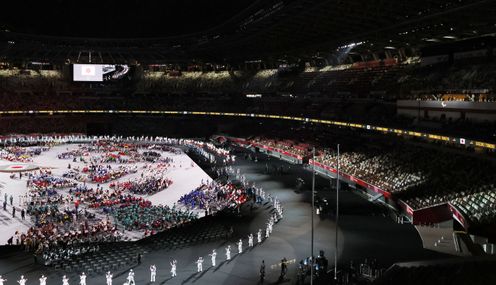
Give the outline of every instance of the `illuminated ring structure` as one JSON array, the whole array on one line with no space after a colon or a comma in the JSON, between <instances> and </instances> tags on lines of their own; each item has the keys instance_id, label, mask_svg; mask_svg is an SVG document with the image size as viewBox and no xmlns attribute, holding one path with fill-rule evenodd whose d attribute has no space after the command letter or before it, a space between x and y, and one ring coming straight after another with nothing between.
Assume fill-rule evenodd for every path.
<instances>
[{"instance_id":1,"label":"illuminated ring structure","mask_svg":"<svg viewBox=\"0 0 496 285\"><path fill-rule=\"evenodd\" d=\"M468 139L464 138L447 136L393 128L354 123L341 121L327 120L305 117L286 116L266 114L244 113L218 112L188 111L145 110L31 110L27 111L0 111L0 115L47 115L70 114L111 114L134 115L177 115L210 116L241 117L267 119L278 119L305 122L346 127L371 131L421 138L429 140L438 141L454 145L479 148L494 151L496 150L496 144L492 143Z\"/></svg>"}]
</instances>

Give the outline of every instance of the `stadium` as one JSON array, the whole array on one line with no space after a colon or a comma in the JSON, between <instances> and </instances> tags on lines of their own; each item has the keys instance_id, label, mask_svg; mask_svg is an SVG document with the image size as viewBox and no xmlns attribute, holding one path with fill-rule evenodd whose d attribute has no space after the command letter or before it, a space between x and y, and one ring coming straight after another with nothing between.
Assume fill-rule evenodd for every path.
<instances>
[{"instance_id":1,"label":"stadium","mask_svg":"<svg viewBox=\"0 0 496 285\"><path fill-rule=\"evenodd\" d=\"M496 244L496 0L367 1L343 0L131 1L18 1L9 4L0 21L0 285L63 284L372 284L496 284Z\"/></svg>"}]
</instances>

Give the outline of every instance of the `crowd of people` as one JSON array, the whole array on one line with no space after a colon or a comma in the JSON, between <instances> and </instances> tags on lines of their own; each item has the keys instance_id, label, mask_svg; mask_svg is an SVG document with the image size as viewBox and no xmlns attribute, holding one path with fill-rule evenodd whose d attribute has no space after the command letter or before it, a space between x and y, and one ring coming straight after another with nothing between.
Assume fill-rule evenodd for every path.
<instances>
[{"instance_id":1,"label":"crowd of people","mask_svg":"<svg viewBox=\"0 0 496 285\"><path fill-rule=\"evenodd\" d=\"M307 158L311 156L311 152L310 148L308 144L299 143L289 140L279 140L263 138L254 138L252 141L259 144L273 148L277 150L289 153L295 156L298 156L302 158Z\"/></svg>"},{"instance_id":2,"label":"crowd of people","mask_svg":"<svg viewBox=\"0 0 496 285\"><path fill-rule=\"evenodd\" d=\"M18 162L25 163L32 162L34 156L40 155L43 151L47 151L49 148L49 146L22 147L16 146L8 146L0 149L0 160L6 160L12 162Z\"/></svg>"},{"instance_id":3,"label":"crowd of people","mask_svg":"<svg viewBox=\"0 0 496 285\"><path fill-rule=\"evenodd\" d=\"M235 156L230 154L228 150L224 149L225 148L218 147L211 143L194 140L184 140L182 143L187 146L188 146L189 150L197 155L201 156L205 160L214 165L217 159L224 164L231 163L235 161Z\"/></svg>"},{"instance_id":4,"label":"crowd of people","mask_svg":"<svg viewBox=\"0 0 496 285\"><path fill-rule=\"evenodd\" d=\"M196 189L187 194L183 195L178 202L190 210L205 210L207 214L211 214L226 208L234 208L242 204L248 200L248 196L246 190L242 187L236 186L233 184L228 183L223 185L212 180L210 183L205 183Z\"/></svg>"},{"instance_id":5,"label":"crowd of people","mask_svg":"<svg viewBox=\"0 0 496 285\"><path fill-rule=\"evenodd\" d=\"M156 206L151 204L151 202L145 200L140 202L126 205L121 205L121 207L115 208L111 215L116 219L116 221L128 230L145 230L150 231L159 232L193 220L197 218L197 215L189 211L184 211L176 207L172 207L160 205Z\"/></svg>"},{"instance_id":6,"label":"crowd of people","mask_svg":"<svg viewBox=\"0 0 496 285\"><path fill-rule=\"evenodd\" d=\"M225 260L229 261L237 255L241 255L244 251L262 243L272 235L274 225L280 221L283 217L283 208L277 197L273 197L262 189L254 185L245 192L253 199L254 203L260 203L267 201L275 212L267 219L265 228L260 228L254 233L249 233L245 238L241 238L232 244L228 244L222 249L213 249L208 255L208 257L199 256L195 262L196 272L203 272L205 260L210 259L210 263L212 267L217 267L217 256L219 251L224 252ZM182 197L183 203L193 205L202 209L206 204L204 199L197 196L204 197L201 191L214 191L206 185L202 185L201 189L197 189ZM170 264L170 272L171 278L177 277L178 265L178 261L172 257ZM157 266L154 264L150 264L150 283L157 282ZM128 273L126 280L126 284L135 284L135 272L131 269ZM284 257L281 261L281 279L283 279L287 271L287 261ZM260 276L262 283L265 278L265 265L263 261L260 270ZM112 285L112 274L108 272L106 273L107 285Z\"/></svg>"},{"instance_id":7,"label":"crowd of people","mask_svg":"<svg viewBox=\"0 0 496 285\"><path fill-rule=\"evenodd\" d=\"M86 173L88 175L88 179L92 182L101 184L109 182L120 178L128 174L132 173L136 173L138 169L136 166L123 166L121 165L117 167L112 167L109 163L109 165L96 164L92 164L85 167L81 170L82 173Z\"/></svg>"},{"instance_id":8,"label":"crowd of people","mask_svg":"<svg viewBox=\"0 0 496 285\"><path fill-rule=\"evenodd\" d=\"M213 156L220 161L226 163L235 159L227 151L212 144L199 141L158 137L88 137L81 134L55 137L41 136L31 136L19 137L8 147L20 156L26 153L25 148L15 144L29 144L30 150L38 145L71 143L79 145L67 149L56 156L59 160L73 160L68 163L66 171L60 176L54 175L50 169L43 169L24 173L28 190L27 199L22 206L22 219L27 214L33 225L25 232L18 232L8 241L24 246L27 251L33 251L47 262L68 258L89 251L88 244L117 240L128 237L123 235L122 228L131 231L144 232L145 236L197 219L198 215L184 205L172 206L154 205L140 195L150 195L166 189L174 182L167 177L168 169L176 167L173 157L160 153L181 154L179 147L201 150L208 157ZM202 202L218 210L246 201L246 196L231 185L216 185L214 190L205 191L216 196L204 196ZM138 172L126 181L118 178ZM106 157L116 157L111 161ZM135 162L141 163L139 168Z\"/></svg>"},{"instance_id":9,"label":"crowd of people","mask_svg":"<svg viewBox=\"0 0 496 285\"><path fill-rule=\"evenodd\" d=\"M101 189L96 189L96 191L90 191L84 198L88 204L88 208L93 209L101 209L103 213L108 214L113 212L116 207L124 207L132 204L136 204L147 201L143 197L139 197L132 195L129 193L124 193L118 190L114 191L110 191Z\"/></svg>"},{"instance_id":10,"label":"crowd of people","mask_svg":"<svg viewBox=\"0 0 496 285\"><path fill-rule=\"evenodd\" d=\"M278 200L276 198L271 199L276 212L268 220L266 224L267 228L263 230L259 229L256 233L256 239L252 232L246 238L246 243L244 243L244 239L240 238L232 247L230 243L224 248L225 260L228 261L237 256L242 255L244 250L253 248L268 239L273 230L273 226L282 218L282 208ZM69 259L73 256L98 251L98 245L94 244L80 244L77 246L71 243L67 243L63 248L59 248L51 249L43 252L43 256L44 260L47 265L56 260L64 260ZM170 277L174 278L178 276L178 261L173 257L169 263L170 267ZM149 266L150 274L150 283L157 283L157 267L154 263ZM125 284L130 285L135 285L135 272L131 268L127 274ZM207 258L201 256L194 262L197 272L203 272L203 264ZM212 267L217 267L217 249L213 249L209 255ZM287 271L287 260L283 257L281 267L281 278L283 279ZM105 277L107 285L112 285L114 276L110 271L106 271ZM80 280L79 285L86 285L86 281L87 275L82 271L79 277ZM262 261L260 272L260 276L262 283L265 278L265 265ZM27 279L22 274L18 283L22 285L26 283ZM47 278L43 274L40 278L40 284L46 285ZM69 285L69 280L65 274L62 278L62 284ZM6 281L0 274L0 284ZM138 254L138 264L141 263L141 256ZM236 252L232 249L236 247Z\"/></svg>"},{"instance_id":11,"label":"crowd of people","mask_svg":"<svg viewBox=\"0 0 496 285\"><path fill-rule=\"evenodd\" d=\"M75 183L68 179L59 177L52 175L49 170L40 170L38 175L30 173L28 174L27 187L31 189L31 193L34 195L40 195L40 196L56 194L56 189L67 188L75 185Z\"/></svg>"},{"instance_id":12,"label":"crowd of people","mask_svg":"<svg viewBox=\"0 0 496 285\"><path fill-rule=\"evenodd\" d=\"M159 192L168 188L173 182L172 179L149 176L143 178L139 178L136 180L119 183L120 182L111 185L114 189L118 189L124 191L128 191L135 194L143 194L150 195Z\"/></svg>"},{"instance_id":13,"label":"crowd of people","mask_svg":"<svg viewBox=\"0 0 496 285\"><path fill-rule=\"evenodd\" d=\"M111 183L109 187L112 189L124 192L128 192L136 194L151 195L166 189L173 184L173 180L167 177L167 171L171 168L176 167L172 158L168 157L159 160L157 155L154 155L152 161L145 159L148 163L143 166L141 170L141 175L121 182ZM142 154L149 158L151 152L145 152ZM131 172L138 172L134 170Z\"/></svg>"},{"instance_id":14,"label":"crowd of people","mask_svg":"<svg viewBox=\"0 0 496 285\"><path fill-rule=\"evenodd\" d=\"M20 241L27 251L33 251L39 256L48 258L48 262L61 259L80 254L87 249L87 244L114 241L120 240L122 237L110 220L102 220L96 223L91 221L84 217L80 217L77 221L68 221L64 223L51 221L42 225L29 228L27 232L20 235Z\"/></svg>"}]
</instances>

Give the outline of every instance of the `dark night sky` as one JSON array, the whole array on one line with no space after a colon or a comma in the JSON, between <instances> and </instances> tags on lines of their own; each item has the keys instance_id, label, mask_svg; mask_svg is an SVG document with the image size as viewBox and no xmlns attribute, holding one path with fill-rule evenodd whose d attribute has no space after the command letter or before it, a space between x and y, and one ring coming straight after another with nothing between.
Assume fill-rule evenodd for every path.
<instances>
[{"instance_id":1,"label":"dark night sky","mask_svg":"<svg viewBox=\"0 0 496 285\"><path fill-rule=\"evenodd\" d=\"M117 38L149 37L170 36L199 32L223 23L255 1L255 0L122 0L88 0L84 1L74 0L17 0L5 2L0 13L0 25L14 32L61 36Z\"/></svg>"}]
</instances>

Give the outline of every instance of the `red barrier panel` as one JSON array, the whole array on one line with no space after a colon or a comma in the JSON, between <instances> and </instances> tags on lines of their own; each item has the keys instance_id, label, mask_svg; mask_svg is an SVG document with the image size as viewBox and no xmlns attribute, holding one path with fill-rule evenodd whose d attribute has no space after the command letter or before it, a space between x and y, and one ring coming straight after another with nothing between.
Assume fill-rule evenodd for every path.
<instances>
[{"instance_id":1,"label":"red barrier panel","mask_svg":"<svg viewBox=\"0 0 496 285\"><path fill-rule=\"evenodd\" d=\"M398 203L401 208L409 215L412 220L413 220L414 211L408 204L401 200L399 200Z\"/></svg>"},{"instance_id":2,"label":"red barrier panel","mask_svg":"<svg viewBox=\"0 0 496 285\"><path fill-rule=\"evenodd\" d=\"M411 219L413 224L433 224L443 222L454 218L457 220L465 227L466 223L464 218L462 214L457 210L447 203L436 205L429 207L414 210L413 208L403 201L399 199L398 204ZM455 211L456 213L459 218L455 218Z\"/></svg>"},{"instance_id":3,"label":"red barrier panel","mask_svg":"<svg viewBox=\"0 0 496 285\"><path fill-rule=\"evenodd\" d=\"M437 205L413 211L413 224L433 224L451 220L453 216L451 212L447 203Z\"/></svg>"},{"instance_id":4,"label":"red barrier panel","mask_svg":"<svg viewBox=\"0 0 496 285\"><path fill-rule=\"evenodd\" d=\"M469 226L470 226L468 221L469 220L465 218L461 211L459 211L456 207L449 203L448 202L449 209L452 214L452 217L457 221L467 230L468 230Z\"/></svg>"}]
</instances>

